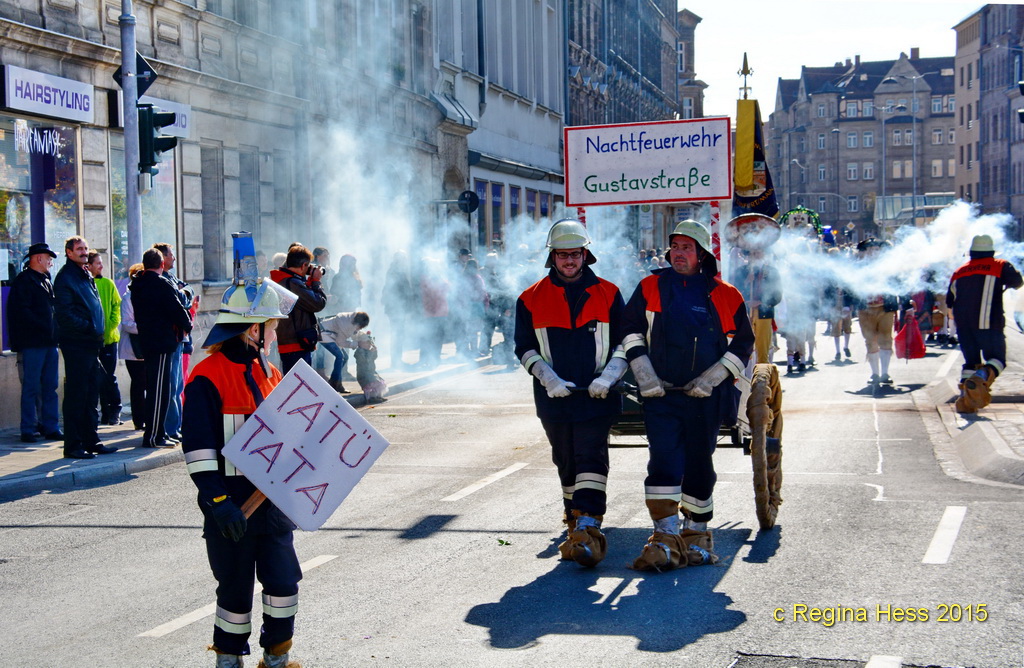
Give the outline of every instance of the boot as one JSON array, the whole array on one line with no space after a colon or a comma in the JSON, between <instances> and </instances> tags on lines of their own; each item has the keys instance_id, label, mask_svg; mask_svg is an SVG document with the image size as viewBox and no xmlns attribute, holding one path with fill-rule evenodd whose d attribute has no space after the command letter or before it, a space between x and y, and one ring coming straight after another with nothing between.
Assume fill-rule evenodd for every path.
<instances>
[{"instance_id":1,"label":"boot","mask_svg":"<svg viewBox=\"0 0 1024 668\"><path fill-rule=\"evenodd\" d=\"M211 644L207 649L216 653L216 668L243 668L243 657L240 655L227 654L223 653Z\"/></svg>"},{"instance_id":2,"label":"boot","mask_svg":"<svg viewBox=\"0 0 1024 668\"><path fill-rule=\"evenodd\" d=\"M289 661L288 653L292 645L292 640L290 639L265 649L263 657L257 665L257 668L302 668L300 663L293 661Z\"/></svg>"},{"instance_id":3,"label":"boot","mask_svg":"<svg viewBox=\"0 0 1024 668\"><path fill-rule=\"evenodd\" d=\"M347 392L343 385L341 380L329 380L329 386L340 394L346 394Z\"/></svg>"},{"instance_id":4,"label":"boot","mask_svg":"<svg viewBox=\"0 0 1024 668\"><path fill-rule=\"evenodd\" d=\"M660 572L688 565L688 560L685 556L688 548L679 535L679 516L673 513L673 515L655 521L654 532L647 542L638 558L634 560L632 566L633 570L655 570Z\"/></svg>"},{"instance_id":5,"label":"boot","mask_svg":"<svg viewBox=\"0 0 1024 668\"><path fill-rule=\"evenodd\" d=\"M567 544L567 550L572 560L585 567L594 567L604 558L607 550L607 543L604 535L599 529L604 516L592 516L574 509L575 527L568 533Z\"/></svg>"},{"instance_id":6,"label":"boot","mask_svg":"<svg viewBox=\"0 0 1024 668\"><path fill-rule=\"evenodd\" d=\"M713 551L713 540L710 530L701 531L689 529L683 529L680 534L680 540L686 547L684 553L685 565L692 566L717 563L719 558Z\"/></svg>"},{"instance_id":7,"label":"boot","mask_svg":"<svg viewBox=\"0 0 1024 668\"><path fill-rule=\"evenodd\" d=\"M570 543L568 535L575 531L576 523L576 518L574 512L564 511L562 523L566 525L567 529L567 538L558 547L560 554L562 560L573 560Z\"/></svg>"},{"instance_id":8,"label":"boot","mask_svg":"<svg viewBox=\"0 0 1024 668\"><path fill-rule=\"evenodd\" d=\"M957 401L957 411L967 413L972 413L987 406L991 401L991 395L990 388L995 379L995 370L984 364L971 376L965 379L961 384L961 396ZM961 404L971 410L961 410Z\"/></svg>"}]
</instances>

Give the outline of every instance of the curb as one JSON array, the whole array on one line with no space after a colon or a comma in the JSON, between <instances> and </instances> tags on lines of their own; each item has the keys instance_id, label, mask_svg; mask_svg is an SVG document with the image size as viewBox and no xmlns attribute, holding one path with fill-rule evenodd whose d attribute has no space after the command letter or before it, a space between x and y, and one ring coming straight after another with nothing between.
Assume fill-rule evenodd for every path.
<instances>
[{"instance_id":1,"label":"curb","mask_svg":"<svg viewBox=\"0 0 1024 668\"><path fill-rule=\"evenodd\" d=\"M79 466L73 463L61 470L22 476L0 481L0 497L21 496L45 491L69 489L126 480L141 472L165 466L184 462L184 454L180 448L146 451L144 455L119 458L117 453L100 457L116 457L116 461L90 461ZM403 392L489 365L492 361L488 357L453 365L441 370L424 372L405 379L389 387L389 394ZM126 438L104 441L108 444L119 445L125 453L136 449L143 450L137 445L142 435L133 435ZM353 393L344 397L355 408L364 408L367 404L364 393Z\"/></svg>"},{"instance_id":2,"label":"curb","mask_svg":"<svg viewBox=\"0 0 1024 668\"><path fill-rule=\"evenodd\" d=\"M1012 450L990 421L960 417L950 404L959 393L957 380L948 375L929 384L924 388L941 421L964 468L977 477L996 482L1024 487L1024 460ZM959 367L953 366L954 372L959 377ZM994 397L992 403L1000 403L999 399Z\"/></svg>"}]
</instances>

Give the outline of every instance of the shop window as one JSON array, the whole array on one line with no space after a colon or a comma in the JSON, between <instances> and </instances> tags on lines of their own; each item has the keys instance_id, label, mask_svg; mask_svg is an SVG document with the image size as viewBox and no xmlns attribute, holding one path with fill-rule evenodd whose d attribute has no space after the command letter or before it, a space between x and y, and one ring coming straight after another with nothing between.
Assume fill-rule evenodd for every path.
<instances>
[{"instance_id":1,"label":"shop window","mask_svg":"<svg viewBox=\"0 0 1024 668\"><path fill-rule=\"evenodd\" d=\"M540 213L541 217L547 217L549 214L549 193L541 192L540 195Z\"/></svg>"},{"instance_id":2,"label":"shop window","mask_svg":"<svg viewBox=\"0 0 1024 668\"><path fill-rule=\"evenodd\" d=\"M486 181L476 180L474 186L479 199L480 205L477 211L478 231L477 243L482 248L487 248L487 231L488 225L487 220L489 211L488 202L488 190Z\"/></svg>"},{"instance_id":3,"label":"shop window","mask_svg":"<svg viewBox=\"0 0 1024 668\"><path fill-rule=\"evenodd\" d=\"M510 195L509 199L510 201L509 205L510 209L510 218L514 220L520 213L520 206L521 188L518 186L510 186Z\"/></svg>"},{"instance_id":4,"label":"shop window","mask_svg":"<svg viewBox=\"0 0 1024 668\"><path fill-rule=\"evenodd\" d=\"M527 189L526 198L526 212L529 218L534 219L536 218L537 202L537 191Z\"/></svg>"},{"instance_id":5,"label":"shop window","mask_svg":"<svg viewBox=\"0 0 1024 668\"><path fill-rule=\"evenodd\" d=\"M64 263L63 249L65 238L78 233L79 187L76 127L61 125L55 122L43 122L0 116L0 272L2 307L5 313L10 281L22 270L24 254L33 242L46 241L59 257L54 261L53 276ZM3 322L2 347L8 349L6 321Z\"/></svg>"},{"instance_id":6,"label":"shop window","mask_svg":"<svg viewBox=\"0 0 1024 668\"><path fill-rule=\"evenodd\" d=\"M503 237L502 231L503 223L503 206L504 184L491 183L491 206L492 210L491 215L491 239L494 241L500 241Z\"/></svg>"},{"instance_id":7,"label":"shop window","mask_svg":"<svg viewBox=\"0 0 1024 668\"><path fill-rule=\"evenodd\" d=\"M165 242L177 246L176 235L175 150L163 153L150 191L140 195L141 209L141 248L144 252L155 243ZM141 258L128 258L127 210L125 203L125 163L123 143L123 135L111 135L110 166L111 219L112 237L110 268L116 278L127 278L127 267L135 263L141 262ZM105 245L101 240L88 239L91 246L98 247ZM178 251L179 263L183 262L182 253ZM175 270L182 276L184 269L180 267Z\"/></svg>"}]
</instances>

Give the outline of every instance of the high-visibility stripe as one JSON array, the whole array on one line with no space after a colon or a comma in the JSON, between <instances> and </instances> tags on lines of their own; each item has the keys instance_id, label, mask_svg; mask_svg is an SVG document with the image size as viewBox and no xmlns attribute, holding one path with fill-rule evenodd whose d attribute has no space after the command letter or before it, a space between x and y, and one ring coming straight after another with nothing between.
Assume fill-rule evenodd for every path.
<instances>
[{"instance_id":1,"label":"high-visibility stripe","mask_svg":"<svg viewBox=\"0 0 1024 668\"><path fill-rule=\"evenodd\" d=\"M586 481L607 482L607 476L596 473L588 472L577 474L576 481L577 485L582 481Z\"/></svg>"},{"instance_id":2,"label":"high-visibility stripe","mask_svg":"<svg viewBox=\"0 0 1024 668\"><path fill-rule=\"evenodd\" d=\"M645 340L646 345L650 348L651 346L651 338L653 330L656 313L652 311L646 311L647 327L647 332Z\"/></svg>"},{"instance_id":3,"label":"high-visibility stripe","mask_svg":"<svg viewBox=\"0 0 1024 668\"><path fill-rule=\"evenodd\" d=\"M187 473L190 475L207 471L218 471L218 463L216 459L211 460L201 460L187 463L186 466Z\"/></svg>"},{"instance_id":4,"label":"high-visibility stripe","mask_svg":"<svg viewBox=\"0 0 1024 668\"><path fill-rule=\"evenodd\" d=\"M281 619L295 616L298 605L298 595L286 596L287 597L271 596L263 592L262 597L264 615Z\"/></svg>"},{"instance_id":5,"label":"high-visibility stripe","mask_svg":"<svg viewBox=\"0 0 1024 668\"><path fill-rule=\"evenodd\" d=\"M202 449L200 450L196 450L184 453L184 458L186 463L190 463L209 460L217 461L217 451L214 449Z\"/></svg>"},{"instance_id":6,"label":"high-visibility stripe","mask_svg":"<svg viewBox=\"0 0 1024 668\"><path fill-rule=\"evenodd\" d=\"M575 486L562 486L562 493L564 499L572 499L575 490Z\"/></svg>"},{"instance_id":7,"label":"high-visibility stripe","mask_svg":"<svg viewBox=\"0 0 1024 668\"><path fill-rule=\"evenodd\" d=\"M622 344L624 351L628 351L646 345L643 335L637 333L633 333L624 337Z\"/></svg>"},{"instance_id":8,"label":"high-visibility stripe","mask_svg":"<svg viewBox=\"0 0 1024 668\"><path fill-rule=\"evenodd\" d=\"M681 486L645 486L645 498L652 500L668 500L679 501L681 496Z\"/></svg>"},{"instance_id":9,"label":"high-visibility stripe","mask_svg":"<svg viewBox=\"0 0 1024 668\"><path fill-rule=\"evenodd\" d=\"M538 341L539 353L544 360L550 365L552 364L550 349L550 345L547 332L547 328L542 328L538 329L535 329L536 337Z\"/></svg>"},{"instance_id":10,"label":"high-visibility stripe","mask_svg":"<svg viewBox=\"0 0 1024 668\"><path fill-rule=\"evenodd\" d=\"M996 277L991 275L986 275L984 279L979 312L979 322L978 327L981 329L989 329L991 326L991 315L996 281Z\"/></svg>"},{"instance_id":11,"label":"high-visibility stripe","mask_svg":"<svg viewBox=\"0 0 1024 668\"><path fill-rule=\"evenodd\" d=\"M575 486L577 490L584 489L592 489L600 491L606 491L606 484L604 483L593 481L578 481Z\"/></svg>"},{"instance_id":12,"label":"high-visibility stripe","mask_svg":"<svg viewBox=\"0 0 1024 668\"><path fill-rule=\"evenodd\" d=\"M1005 368L1004 364L1001 360L995 359L986 359L986 363L996 369L997 375L1002 374Z\"/></svg>"},{"instance_id":13,"label":"high-visibility stripe","mask_svg":"<svg viewBox=\"0 0 1024 668\"><path fill-rule=\"evenodd\" d=\"M687 510L695 514L707 514L713 512L713 502L711 498L704 500L697 499L688 495L682 495L680 499L680 505Z\"/></svg>"},{"instance_id":14,"label":"high-visibility stripe","mask_svg":"<svg viewBox=\"0 0 1024 668\"><path fill-rule=\"evenodd\" d=\"M739 358L734 353L728 352L721 358L721 361L726 368L737 378L743 375L744 366Z\"/></svg>"},{"instance_id":15,"label":"high-visibility stripe","mask_svg":"<svg viewBox=\"0 0 1024 668\"><path fill-rule=\"evenodd\" d=\"M226 610L219 606L216 608L216 615L214 625L229 633L249 635L251 632L251 612L243 613L234 613Z\"/></svg>"},{"instance_id":16,"label":"high-visibility stripe","mask_svg":"<svg viewBox=\"0 0 1024 668\"><path fill-rule=\"evenodd\" d=\"M599 374L604 370L609 351L610 329L610 323L598 322L595 329L595 373Z\"/></svg>"},{"instance_id":17,"label":"high-visibility stripe","mask_svg":"<svg viewBox=\"0 0 1024 668\"><path fill-rule=\"evenodd\" d=\"M542 356L533 350L525 352L521 360L523 367L529 372L535 363L542 360Z\"/></svg>"}]
</instances>

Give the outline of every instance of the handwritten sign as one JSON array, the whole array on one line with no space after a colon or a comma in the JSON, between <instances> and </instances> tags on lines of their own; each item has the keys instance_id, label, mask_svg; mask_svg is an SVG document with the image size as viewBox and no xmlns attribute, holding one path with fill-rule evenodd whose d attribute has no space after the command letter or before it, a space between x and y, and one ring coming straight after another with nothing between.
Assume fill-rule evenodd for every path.
<instances>
[{"instance_id":1,"label":"handwritten sign","mask_svg":"<svg viewBox=\"0 0 1024 668\"><path fill-rule=\"evenodd\" d=\"M566 207L578 206L732 199L731 139L729 118L724 117L641 123L564 127Z\"/></svg>"},{"instance_id":2,"label":"handwritten sign","mask_svg":"<svg viewBox=\"0 0 1024 668\"><path fill-rule=\"evenodd\" d=\"M377 431L306 363L300 360L224 447L223 455L300 528L307 531L317 530L328 519L389 444Z\"/></svg>"}]
</instances>

